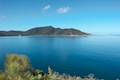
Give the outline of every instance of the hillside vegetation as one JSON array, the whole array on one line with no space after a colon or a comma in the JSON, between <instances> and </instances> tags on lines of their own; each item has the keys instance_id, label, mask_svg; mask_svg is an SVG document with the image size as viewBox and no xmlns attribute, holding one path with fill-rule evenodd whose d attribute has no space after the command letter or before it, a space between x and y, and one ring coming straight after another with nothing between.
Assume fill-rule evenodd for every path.
<instances>
[{"instance_id":1,"label":"hillside vegetation","mask_svg":"<svg viewBox=\"0 0 120 80\"><path fill-rule=\"evenodd\" d=\"M37 27L30 29L26 31L13 31L15 30L7 31L0 31L0 36L27 36L40 35L53 35L51 36L56 35L63 35L61 36L66 35L89 35L89 34L76 29L70 28L63 29L61 28L57 28L50 26L45 26L43 27Z\"/></svg>"}]
</instances>

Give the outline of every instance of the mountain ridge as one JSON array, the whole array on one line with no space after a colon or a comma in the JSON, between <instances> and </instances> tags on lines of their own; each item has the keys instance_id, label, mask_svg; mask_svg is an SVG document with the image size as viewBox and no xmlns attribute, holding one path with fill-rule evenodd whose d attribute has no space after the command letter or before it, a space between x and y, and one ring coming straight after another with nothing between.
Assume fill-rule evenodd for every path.
<instances>
[{"instance_id":1,"label":"mountain ridge","mask_svg":"<svg viewBox=\"0 0 120 80\"><path fill-rule=\"evenodd\" d=\"M25 31L17 31L13 30L7 31L0 31L0 36L20 36L18 35L25 36L39 35L89 35L89 33L86 33L81 31L77 29L71 28L66 28L64 29L60 28L56 28L52 26L45 26L41 27L37 27L29 29Z\"/></svg>"}]
</instances>

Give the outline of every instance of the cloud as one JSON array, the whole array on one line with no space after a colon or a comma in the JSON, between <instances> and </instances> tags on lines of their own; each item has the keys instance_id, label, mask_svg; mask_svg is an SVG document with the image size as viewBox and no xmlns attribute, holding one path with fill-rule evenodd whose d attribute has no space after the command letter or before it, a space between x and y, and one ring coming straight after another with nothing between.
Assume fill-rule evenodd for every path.
<instances>
[{"instance_id":1,"label":"cloud","mask_svg":"<svg viewBox=\"0 0 120 80\"><path fill-rule=\"evenodd\" d=\"M49 4L45 6L44 5L43 10L47 10L51 8L51 4L50 6Z\"/></svg>"},{"instance_id":2,"label":"cloud","mask_svg":"<svg viewBox=\"0 0 120 80\"><path fill-rule=\"evenodd\" d=\"M70 8L71 7L60 7L62 8L58 8L57 11L59 14L64 14L69 12Z\"/></svg>"},{"instance_id":3,"label":"cloud","mask_svg":"<svg viewBox=\"0 0 120 80\"><path fill-rule=\"evenodd\" d=\"M5 20L7 17L8 16L0 16L0 21Z\"/></svg>"},{"instance_id":4,"label":"cloud","mask_svg":"<svg viewBox=\"0 0 120 80\"><path fill-rule=\"evenodd\" d=\"M6 19L8 17L6 16L0 16L1 19Z\"/></svg>"}]
</instances>

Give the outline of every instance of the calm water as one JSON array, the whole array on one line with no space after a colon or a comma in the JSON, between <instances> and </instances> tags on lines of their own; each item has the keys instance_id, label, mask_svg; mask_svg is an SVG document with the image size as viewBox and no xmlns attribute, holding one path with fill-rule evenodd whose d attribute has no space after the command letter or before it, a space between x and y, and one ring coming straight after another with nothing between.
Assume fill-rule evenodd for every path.
<instances>
[{"instance_id":1,"label":"calm water","mask_svg":"<svg viewBox=\"0 0 120 80\"><path fill-rule=\"evenodd\" d=\"M0 40L0 67L2 68L4 65L5 56L8 54L13 53L23 54L27 55L30 59L33 66L35 68L44 69L42 70L47 71L47 67L50 65L54 70L59 72L62 73L67 73L73 75L77 75L84 76L89 74L90 73L96 74L95 75L96 77L103 78L106 80L112 80L120 77L120 36L98 36L78 37L51 37L35 36L33 37L1 37Z\"/></svg>"}]
</instances>

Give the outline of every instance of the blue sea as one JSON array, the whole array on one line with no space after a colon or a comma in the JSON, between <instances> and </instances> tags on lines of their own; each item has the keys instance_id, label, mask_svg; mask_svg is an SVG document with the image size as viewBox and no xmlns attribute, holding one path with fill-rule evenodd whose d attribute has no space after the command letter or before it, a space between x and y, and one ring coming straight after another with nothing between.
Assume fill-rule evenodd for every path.
<instances>
[{"instance_id":1,"label":"blue sea","mask_svg":"<svg viewBox=\"0 0 120 80\"><path fill-rule=\"evenodd\" d=\"M91 73L95 75L95 77L100 78L107 80L115 80L116 78L120 78L120 36L114 35L115 36L109 35L93 35L89 36L25 36L17 37L19 36L9 37L0 37L0 66L1 70L4 66L5 62L5 56L8 54L14 54L12 53L27 55L30 59L32 66L35 68L41 69L47 72L47 69L49 65L53 70L54 70L61 73L61 74L64 73L72 75L81 76L83 77Z\"/></svg>"}]
</instances>

